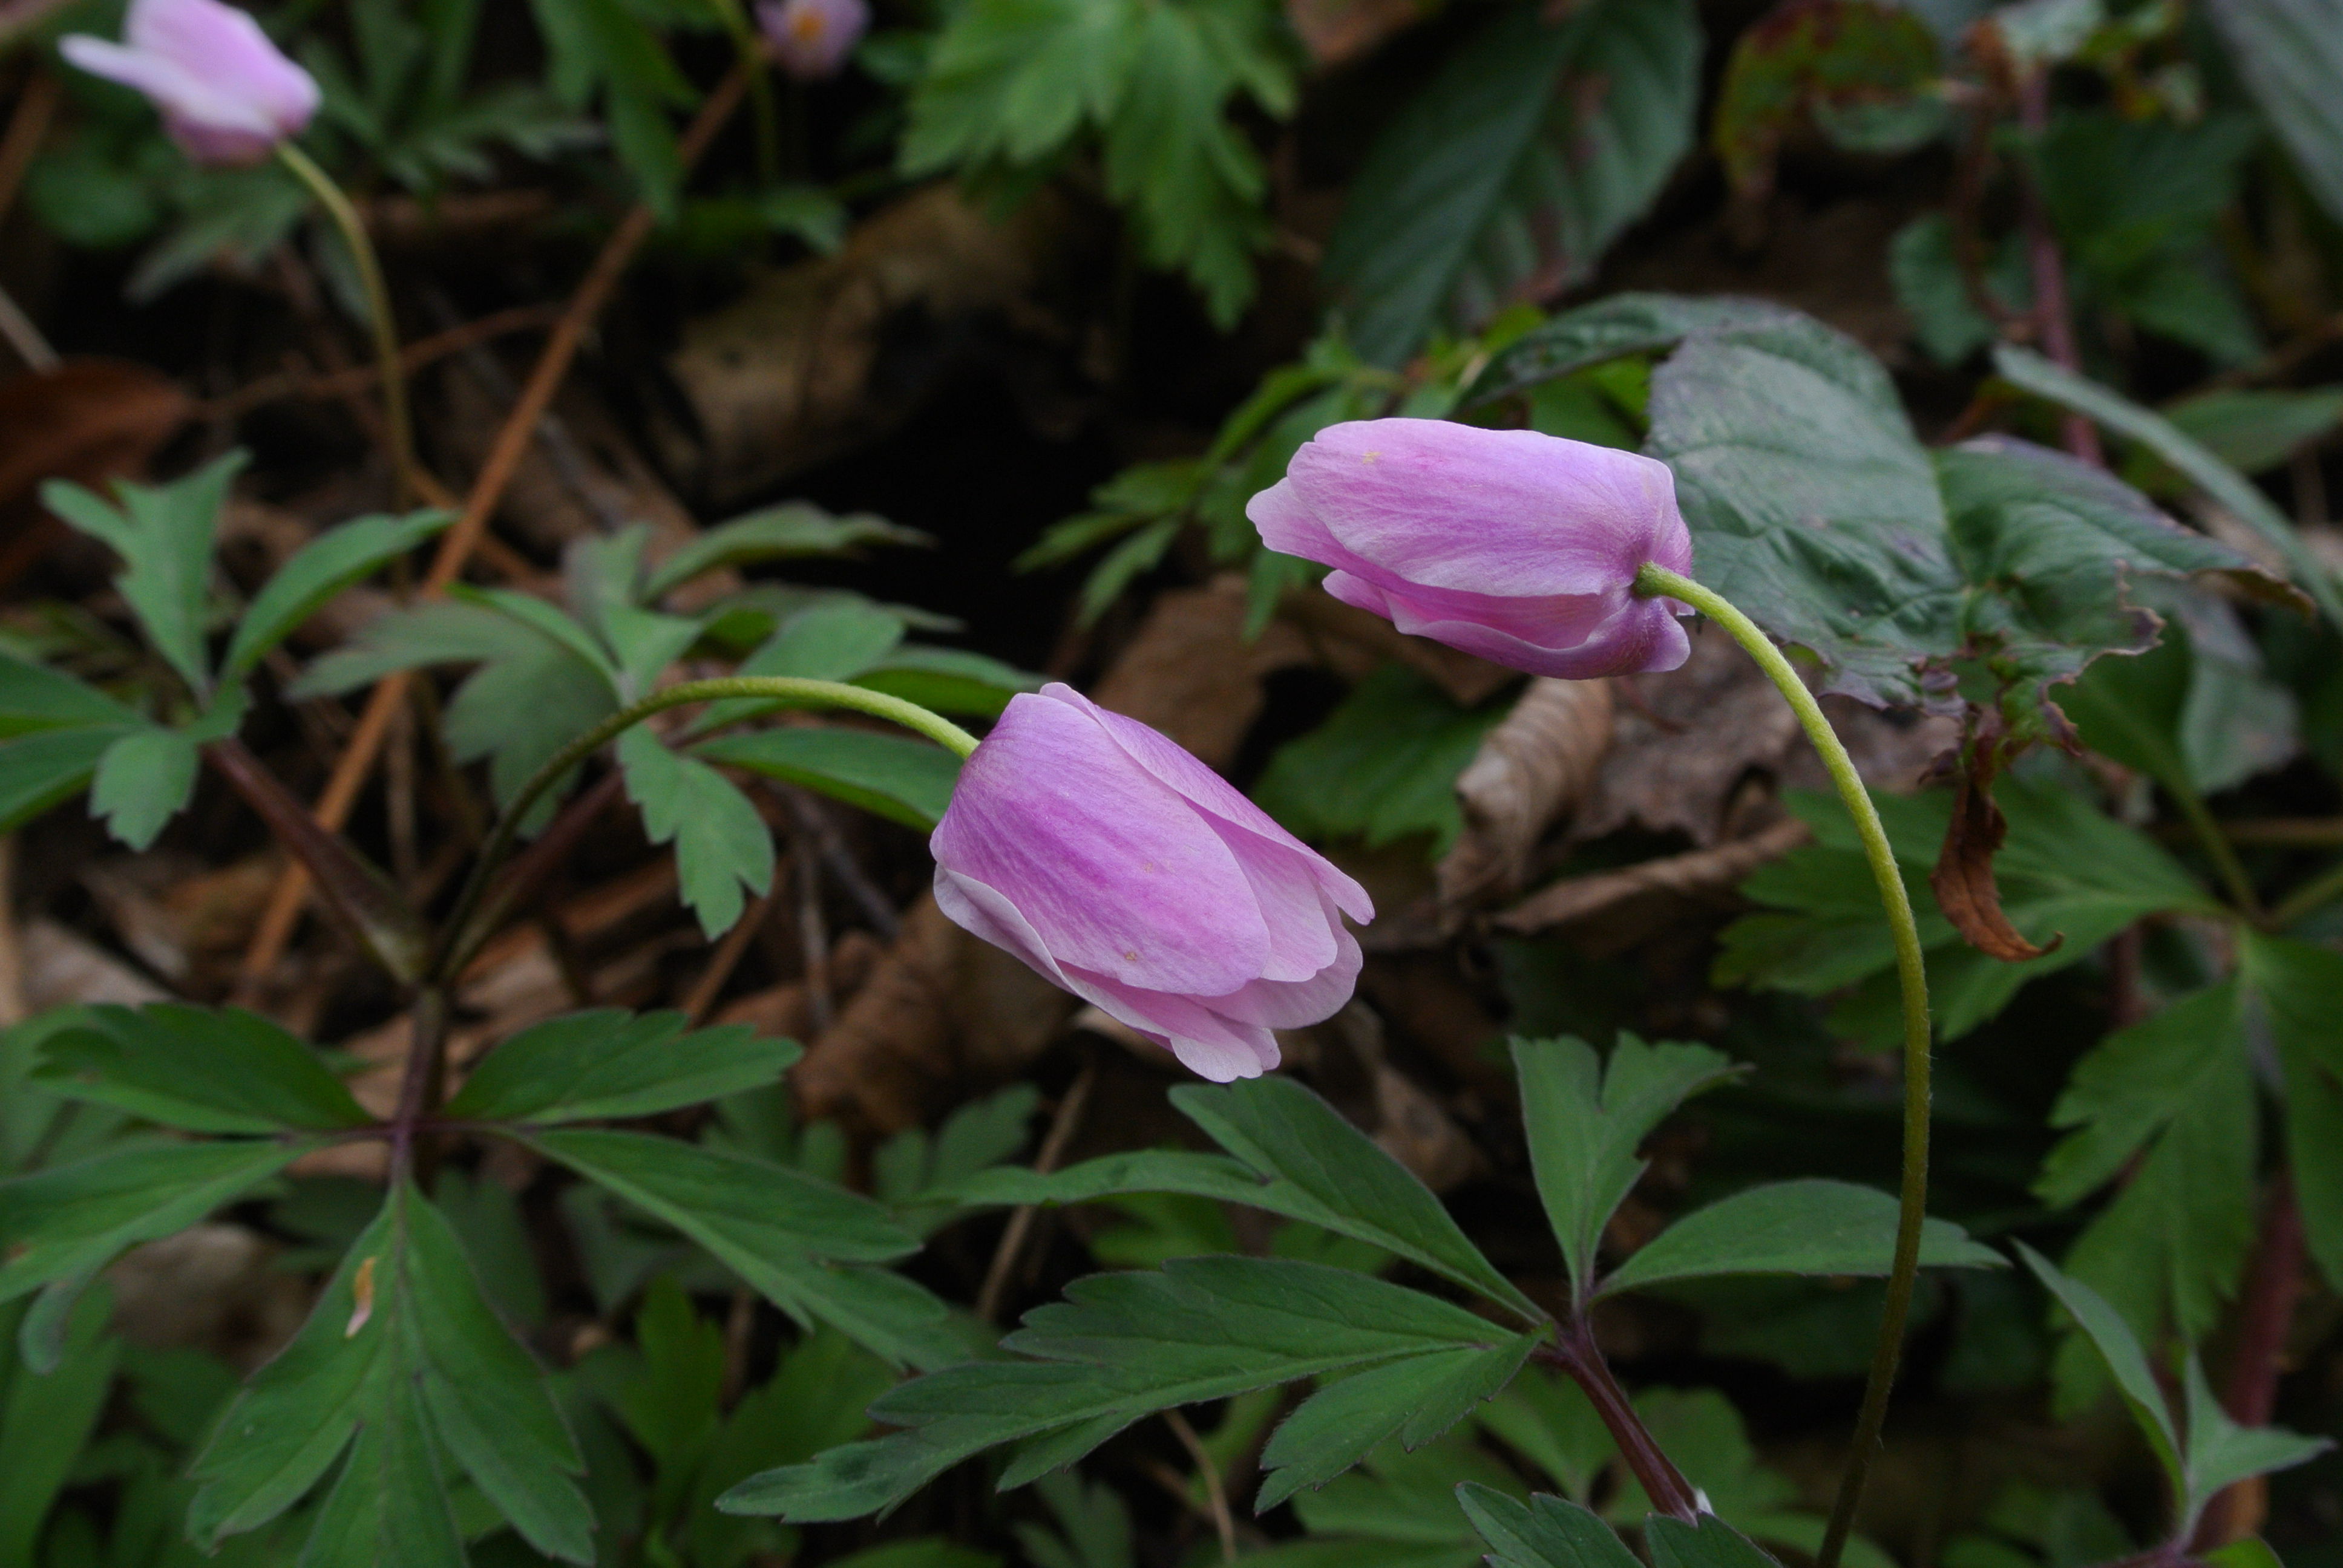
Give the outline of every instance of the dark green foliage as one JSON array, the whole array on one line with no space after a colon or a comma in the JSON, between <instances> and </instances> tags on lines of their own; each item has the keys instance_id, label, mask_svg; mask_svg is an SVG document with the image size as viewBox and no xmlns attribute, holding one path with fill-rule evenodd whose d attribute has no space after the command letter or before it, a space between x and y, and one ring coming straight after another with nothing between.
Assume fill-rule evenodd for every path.
<instances>
[{"instance_id":1,"label":"dark green foliage","mask_svg":"<svg viewBox=\"0 0 2343 1568\"><path fill-rule=\"evenodd\" d=\"M464 1085L443 1108L447 1117L536 1124L643 1117L770 1083L802 1053L794 1041L759 1036L744 1025L687 1032L684 1016L672 1012L636 1015L615 1010L602 1010L554 1019L513 1036L472 1069Z\"/></svg>"},{"instance_id":2,"label":"dark green foliage","mask_svg":"<svg viewBox=\"0 0 2343 1568\"><path fill-rule=\"evenodd\" d=\"M1483 735L1504 716L1501 702L1462 709L1424 676L1403 665L1390 665L1361 682L1322 727L1279 749L1254 790L1255 799L1297 835L1320 840L1357 837L1373 849L1417 834L1428 835L1433 854L1443 853L1463 827L1453 784L1475 754Z\"/></svg>"}]
</instances>

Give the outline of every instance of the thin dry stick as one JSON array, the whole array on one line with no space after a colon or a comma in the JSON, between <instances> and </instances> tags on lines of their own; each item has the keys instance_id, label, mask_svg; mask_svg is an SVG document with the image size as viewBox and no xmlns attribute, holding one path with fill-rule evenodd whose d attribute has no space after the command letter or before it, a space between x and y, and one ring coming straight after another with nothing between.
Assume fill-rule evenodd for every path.
<instances>
[{"instance_id":1,"label":"thin dry stick","mask_svg":"<svg viewBox=\"0 0 2343 1568\"><path fill-rule=\"evenodd\" d=\"M799 891L798 925L810 1031L817 1036L828 1030L835 1016L828 970L830 943L822 901L819 856L807 834L797 835L793 858Z\"/></svg>"},{"instance_id":2,"label":"thin dry stick","mask_svg":"<svg viewBox=\"0 0 2343 1568\"><path fill-rule=\"evenodd\" d=\"M998 1314L1011 1273L1033 1222L1035 1208L1028 1204L1013 1211L997 1246L974 1308L978 1319L990 1322ZM1079 1125L1080 1118L1096 1080L1095 1060L1086 1063L1060 1104L1032 1168L1037 1174L1047 1174L1056 1168Z\"/></svg>"},{"instance_id":3,"label":"thin dry stick","mask_svg":"<svg viewBox=\"0 0 2343 1568\"><path fill-rule=\"evenodd\" d=\"M638 204L613 231L549 336L519 400L508 413L456 525L443 536L421 590L426 598L438 598L454 582L478 545L493 513L532 440L538 423L563 380L592 323L608 301L628 264L656 226L651 209ZM346 822L413 678L410 672L390 674L375 687L352 738L314 809L317 822L331 832ZM301 912L309 880L299 867L289 867L274 890L242 964L241 988L255 992L281 953ZM740 101L747 81L737 68L710 95L681 140L680 158L687 170L697 161Z\"/></svg>"},{"instance_id":4,"label":"thin dry stick","mask_svg":"<svg viewBox=\"0 0 2343 1568\"><path fill-rule=\"evenodd\" d=\"M1238 1554L1235 1525L1218 1464L1181 1411L1174 1407L1162 1412L1165 1422L1190 1454L1206 1492L1208 1506L1220 1540L1223 1563L1235 1563Z\"/></svg>"},{"instance_id":5,"label":"thin dry stick","mask_svg":"<svg viewBox=\"0 0 2343 1568\"><path fill-rule=\"evenodd\" d=\"M44 139L62 91L57 79L43 69L33 75L21 91L4 136L0 134L0 218L7 215Z\"/></svg>"},{"instance_id":6,"label":"thin dry stick","mask_svg":"<svg viewBox=\"0 0 2343 1568\"><path fill-rule=\"evenodd\" d=\"M897 910L853 859L827 812L806 791L792 786L770 783L769 787L789 809L801 833L813 838L823 863L846 889L879 936L891 943L900 936L900 921Z\"/></svg>"},{"instance_id":7,"label":"thin dry stick","mask_svg":"<svg viewBox=\"0 0 2343 1568\"><path fill-rule=\"evenodd\" d=\"M778 879L776 889L759 896L722 940L681 1006L689 1026L697 1027L710 1011L748 947L777 903Z\"/></svg>"},{"instance_id":8,"label":"thin dry stick","mask_svg":"<svg viewBox=\"0 0 2343 1568\"><path fill-rule=\"evenodd\" d=\"M233 420L283 398L329 399L362 394L379 381L379 370L373 366L353 366L323 373L288 370L263 377L196 406L197 417L212 420ZM502 336L545 328L558 318L558 307L524 305L501 310L456 327L411 341L401 349L401 366L410 376L447 356Z\"/></svg>"}]
</instances>

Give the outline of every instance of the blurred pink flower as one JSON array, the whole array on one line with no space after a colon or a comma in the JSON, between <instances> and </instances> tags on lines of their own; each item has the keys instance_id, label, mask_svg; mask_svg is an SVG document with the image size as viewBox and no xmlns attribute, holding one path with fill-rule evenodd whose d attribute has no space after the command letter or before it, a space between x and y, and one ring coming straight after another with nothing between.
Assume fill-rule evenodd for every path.
<instances>
[{"instance_id":1,"label":"blurred pink flower","mask_svg":"<svg viewBox=\"0 0 2343 1568\"><path fill-rule=\"evenodd\" d=\"M1214 1081L1256 1076L1280 1060L1272 1030L1323 1020L1348 1000L1361 966L1361 947L1341 919L1372 920L1373 905L1362 887L1288 833L1202 763L1147 726L1099 708L1066 686L1016 697L963 769L948 810L931 838L937 900L948 918L1171 1050L1188 1068Z\"/></svg>"},{"instance_id":2,"label":"blurred pink flower","mask_svg":"<svg viewBox=\"0 0 2343 1568\"><path fill-rule=\"evenodd\" d=\"M757 9L759 23L786 72L800 79L817 79L835 75L870 26L870 12L866 0L762 0Z\"/></svg>"},{"instance_id":3,"label":"blurred pink flower","mask_svg":"<svg viewBox=\"0 0 2343 1568\"><path fill-rule=\"evenodd\" d=\"M319 104L319 91L310 75L277 48L248 13L217 0L131 0L122 45L79 34L60 40L60 53L81 69L135 88L154 102L170 136L192 161L204 165L245 166L266 159L278 143L305 130Z\"/></svg>"},{"instance_id":4,"label":"blurred pink flower","mask_svg":"<svg viewBox=\"0 0 2343 1568\"><path fill-rule=\"evenodd\" d=\"M1534 675L1575 678L1677 668L1690 653L1675 600L1636 598L1631 587L1644 563L1689 574L1692 548L1666 465L1641 455L1523 430L1492 430L1436 419L1390 418L1332 425L1299 449L1282 481L1252 498L1246 511L1268 548L1333 567L1323 586L1336 598L1390 618L1398 628Z\"/></svg>"}]
</instances>

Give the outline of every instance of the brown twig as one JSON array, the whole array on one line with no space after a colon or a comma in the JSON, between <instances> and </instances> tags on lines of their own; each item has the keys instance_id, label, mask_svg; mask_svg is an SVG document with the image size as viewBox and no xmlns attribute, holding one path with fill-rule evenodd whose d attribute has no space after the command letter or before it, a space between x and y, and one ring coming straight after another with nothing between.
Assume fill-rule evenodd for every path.
<instances>
[{"instance_id":1,"label":"brown twig","mask_svg":"<svg viewBox=\"0 0 2343 1568\"><path fill-rule=\"evenodd\" d=\"M755 900L730 930L724 936L681 1006L689 1026L697 1027L712 1009L744 953L778 901L778 887Z\"/></svg>"},{"instance_id":2,"label":"brown twig","mask_svg":"<svg viewBox=\"0 0 2343 1568\"><path fill-rule=\"evenodd\" d=\"M1584 1317L1557 1326L1557 1344L1539 1346L1536 1358L1566 1372L1584 1392L1619 1449L1623 1461L1644 1490L1653 1508L1688 1523L1696 1521L1699 1506L1695 1493L1648 1431L1610 1368Z\"/></svg>"},{"instance_id":3,"label":"brown twig","mask_svg":"<svg viewBox=\"0 0 2343 1568\"><path fill-rule=\"evenodd\" d=\"M638 203L610 235L549 335L519 400L508 413L456 525L443 535L422 588L426 597L443 595L468 562L534 436L539 417L550 404L591 327L658 220L650 208ZM397 672L376 685L353 736L315 807L315 818L330 832L346 822L387 736L387 727L413 678L410 672ZM275 888L243 960L242 985L253 990L274 967L298 918L308 885L306 872L290 866ZM736 67L710 95L683 136L679 155L686 170L695 164L739 102L748 84Z\"/></svg>"},{"instance_id":4,"label":"brown twig","mask_svg":"<svg viewBox=\"0 0 2343 1568\"><path fill-rule=\"evenodd\" d=\"M1162 1412L1164 1421L1194 1462L1198 1477L1205 1490L1207 1505L1220 1540L1222 1563L1235 1563L1238 1555L1236 1527L1219 1466L1181 1410L1172 1407Z\"/></svg>"},{"instance_id":5,"label":"brown twig","mask_svg":"<svg viewBox=\"0 0 2343 1568\"><path fill-rule=\"evenodd\" d=\"M997 1316L1007 1291L1008 1282L1032 1225L1035 1210L1031 1204L1014 1209L998 1243L973 1310L979 1319L989 1322ZM1096 1079L1096 1062L1087 1062L1060 1103L1031 1169L1039 1175L1053 1171L1077 1130L1081 1117Z\"/></svg>"},{"instance_id":6,"label":"brown twig","mask_svg":"<svg viewBox=\"0 0 2343 1568\"><path fill-rule=\"evenodd\" d=\"M834 1000L829 980L830 937L823 905L819 856L808 834L795 835L793 863L798 893L797 923L809 1028L815 1036L827 1032L835 1018Z\"/></svg>"},{"instance_id":7,"label":"brown twig","mask_svg":"<svg viewBox=\"0 0 2343 1568\"><path fill-rule=\"evenodd\" d=\"M378 383L379 370L372 366L351 366L324 373L289 370L266 376L196 406L194 413L199 418L232 421L274 401L294 397L322 400L362 395ZM458 327L410 341L401 349L401 366L410 375L450 355L507 335L540 329L558 319L557 307L536 305L509 307Z\"/></svg>"},{"instance_id":8,"label":"brown twig","mask_svg":"<svg viewBox=\"0 0 2343 1568\"><path fill-rule=\"evenodd\" d=\"M808 792L791 786L774 784L769 787L789 809L801 835L812 838L822 861L850 895L876 933L891 945L900 934L900 916L895 907L852 858L830 816Z\"/></svg>"},{"instance_id":9,"label":"brown twig","mask_svg":"<svg viewBox=\"0 0 2343 1568\"><path fill-rule=\"evenodd\" d=\"M2291 1179L2282 1171L2273 1181L2262 1219L2258 1246L2237 1309L2237 1332L2220 1402L2230 1417L2246 1427L2267 1426L2272 1419L2294 1313L2304 1285L2305 1237L2299 1206ZM2204 1553L2258 1533L2268 1508L2267 1479L2257 1476L2225 1488L2207 1506L2190 1545L2192 1553Z\"/></svg>"}]
</instances>

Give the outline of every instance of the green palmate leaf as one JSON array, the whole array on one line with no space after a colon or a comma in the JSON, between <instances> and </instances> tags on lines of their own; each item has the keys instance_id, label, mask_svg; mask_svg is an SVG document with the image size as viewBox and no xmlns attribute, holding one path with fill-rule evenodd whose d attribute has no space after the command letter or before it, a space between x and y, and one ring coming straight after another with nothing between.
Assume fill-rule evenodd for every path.
<instances>
[{"instance_id":1,"label":"green palmate leaf","mask_svg":"<svg viewBox=\"0 0 2343 1568\"><path fill-rule=\"evenodd\" d=\"M2287 1147L2308 1251L2329 1283L2343 1280L2343 1041L2338 1041L2334 1020L2343 1014L2343 954L2299 941L2245 932L2239 954L2243 974L2276 1047L2284 1078Z\"/></svg>"},{"instance_id":2,"label":"green palmate leaf","mask_svg":"<svg viewBox=\"0 0 2343 1568\"><path fill-rule=\"evenodd\" d=\"M106 1332L112 1304L110 1294L101 1284L75 1308L54 1362L40 1368L0 1362L0 1562L31 1564L45 1558L35 1550L53 1505L85 1457L86 1443L106 1405L122 1343ZM0 1343L15 1326L14 1310L0 1312Z\"/></svg>"},{"instance_id":3,"label":"green palmate leaf","mask_svg":"<svg viewBox=\"0 0 2343 1568\"><path fill-rule=\"evenodd\" d=\"M2026 391L2082 415L2148 449L2222 508L2262 535L2288 562L2295 583L2308 594L2330 620L2343 625L2343 592L2338 592L2333 573L2312 555L2290 523L2252 483L2167 419L2110 390L2024 348L2004 344L1995 348L1994 362L1998 374Z\"/></svg>"},{"instance_id":4,"label":"green palmate leaf","mask_svg":"<svg viewBox=\"0 0 2343 1568\"><path fill-rule=\"evenodd\" d=\"M2208 1387L2199 1359L2191 1353L2183 1364L2187 1435L2182 1465L2186 1480L2183 1529L2193 1529L2206 1504L2232 1483L2305 1463L2335 1445L2330 1440L2271 1427L2246 1428L2233 1420Z\"/></svg>"},{"instance_id":5,"label":"green palmate leaf","mask_svg":"<svg viewBox=\"0 0 2343 1568\"><path fill-rule=\"evenodd\" d=\"M696 758L673 752L648 728L638 726L618 738L618 754L629 798L641 809L646 834L654 844L674 843L681 895L711 940L737 923L744 907L743 891L761 897L771 884L775 859L770 834L753 805L715 769Z\"/></svg>"},{"instance_id":6,"label":"green palmate leaf","mask_svg":"<svg viewBox=\"0 0 2343 1568\"><path fill-rule=\"evenodd\" d=\"M354 1564L465 1562L443 1475L450 1464L460 1467L501 1517L540 1553L582 1563L593 1561L591 1513L574 1479L584 1464L541 1372L489 1308L447 1219L407 1183L400 1182L349 1250L299 1332L236 1396L190 1472L201 1486L189 1513L190 1533L204 1546L266 1523L304 1497L347 1450L341 1476L316 1513L306 1560Z\"/></svg>"},{"instance_id":7,"label":"green palmate leaf","mask_svg":"<svg viewBox=\"0 0 2343 1568\"><path fill-rule=\"evenodd\" d=\"M2343 106L2338 106L2331 85L2343 76L2343 17L2333 0L2223 0L2208 9L2213 22L2254 99L2290 154L2308 189L2332 219L2343 223Z\"/></svg>"},{"instance_id":8,"label":"green palmate leaf","mask_svg":"<svg viewBox=\"0 0 2343 1568\"><path fill-rule=\"evenodd\" d=\"M89 807L92 815L105 819L113 837L135 851L146 849L168 821L185 808L193 792L201 759L195 741L180 731L149 727L134 729L112 741L99 759L92 780Z\"/></svg>"},{"instance_id":9,"label":"green palmate leaf","mask_svg":"<svg viewBox=\"0 0 2343 1568\"><path fill-rule=\"evenodd\" d=\"M1411 1451L1443 1434L1476 1405L1504 1389L1536 1346L1544 1331L1534 1331L1495 1346L1437 1352L1373 1367L1331 1382L1304 1402L1279 1425L1262 1452L1261 1466L1268 1473L1254 1504L1262 1513L1305 1487L1318 1487L1361 1462L1373 1450L1393 1436Z\"/></svg>"},{"instance_id":10,"label":"green palmate leaf","mask_svg":"<svg viewBox=\"0 0 2343 1568\"><path fill-rule=\"evenodd\" d=\"M683 1013L669 1011L639 1016L612 1008L564 1016L534 1026L505 1041L477 1065L444 1111L450 1118L539 1123L648 1116L771 1083L803 1053L792 1040L760 1036L744 1024L690 1031Z\"/></svg>"},{"instance_id":11,"label":"green palmate leaf","mask_svg":"<svg viewBox=\"0 0 2343 1568\"><path fill-rule=\"evenodd\" d=\"M2242 984L2234 978L2182 1000L2147 1020L2110 1035L2078 1064L2051 1114L2052 1126L2074 1130L2046 1157L2034 1191L2059 1208L2070 1206L2119 1174L2142 1145L2212 1097L2234 1100L2235 1080L2246 1049Z\"/></svg>"},{"instance_id":12,"label":"green palmate leaf","mask_svg":"<svg viewBox=\"0 0 2343 1568\"><path fill-rule=\"evenodd\" d=\"M2136 1335L2121 1315L2087 1284L2066 1275L2022 1241L2015 1243L2019 1255L2068 1313L2105 1364L2170 1481L2176 1495L2187 1495L2180 1441L2162 1391Z\"/></svg>"},{"instance_id":13,"label":"green palmate leaf","mask_svg":"<svg viewBox=\"0 0 2343 1568\"><path fill-rule=\"evenodd\" d=\"M1895 1196L1875 1189L1826 1180L1802 1180L1755 1188L1685 1216L1636 1251L1602 1282L1603 1294L1650 1285L1663 1281L1727 1274L1792 1274L1879 1277L1890 1272L1898 1211ZM1997 1253L1968 1239L1958 1226L1933 1218L1924 1223L1920 1262L1933 1267L1998 1267L2004 1261Z\"/></svg>"},{"instance_id":14,"label":"green palmate leaf","mask_svg":"<svg viewBox=\"0 0 2343 1568\"><path fill-rule=\"evenodd\" d=\"M1115 111L1137 57L1141 12L1124 0L976 0L957 13L934 43L923 76L912 95L900 162L904 173L914 176L993 160L1021 165L1037 161L1073 136L1086 119L1103 121Z\"/></svg>"},{"instance_id":15,"label":"green palmate leaf","mask_svg":"<svg viewBox=\"0 0 2343 1568\"><path fill-rule=\"evenodd\" d=\"M314 1145L305 1140L134 1146L0 1182L0 1302L59 1281L76 1288L128 1247L186 1229L273 1177Z\"/></svg>"},{"instance_id":16,"label":"green palmate leaf","mask_svg":"<svg viewBox=\"0 0 2343 1568\"><path fill-rule=\"evenodd\" d=\"M1075 1461L1132 1422L1155 1411L1415 1356L1511 1345L1515 1337L1460 1307L1358 1273L1313 1264L1222 1255L1172 1261L1161 1271L1092 1276L1070 1285L1065 1302L1036 1309L1003 1347L1037 1360L969 1362L901 1385L872 1406L872 1416L904 1431L825 1452L812 1463L770 1472L737 1487L720 1504L728 1509L807 1520L850 1518L893 1504L951 1464L1002 1442L1022 1445L1000 1482L1005 1490Z\"/></svg>"},{"instance_id":17,"label":"green palmate leaf","mask_svg":"<svg viewBox=\"0 0 2343 1568\"><path fill-rule=\"evenodd\" d=\"M86 727L126 727L140 723L142 716L79 679L0 650L0 737L12 737L34 731Z\"/></svg>"},{"instance_id":18,"label":"green palmate leaf","mask_svg":"<svg viewBox=\"0 0 2343 1568\"><path fill-rule=\"evenodd\" d=\"M649 573L641 590L644 600L656 600L680 585L711 570L776 559L840 556L869 545L924 546L934 543L930 536L869 513L834 515L807 502L790 502L750 512L705 531L662 558Z\"/></svg>"},{"instance_id":19,"label":"green palmate leaf","mask_svg":"<svg viewBox=\"0 0 2343 1568\"><path fill-rule=\"evenodd\" d=\"M377 515L355 519L323 532L296 553L256 595L238 624L222 667L222 679L230 682L240 680L332 597L444 530L455 519L445 511L423 510L398 517Z\"/></svg>"},{"instance_id":20,"label":"green palmate leaf","mask_svg":"<svg viewBox=\"0 0 2343 1568\"><path fill-rule=\"evenodd\" d=\"M1515 1379L1503 1392L1486 1403L1477 1413L1478 1422L1516 1452L1534 1462L1573 1500L1583 1503L1591 1500L1598 1479L1616 1452L1616 1445L1591 1402L1577 1384L1560 1373L1534 1372Z\"/></svg>"},{"instance_id":21,"label":"green palmate leaf","mask_svg":"<svg viewBox=\"0 0 2343 1568\"><path fill-rule=\"evenodd\" d=\"M1526 1503L1485 1486L1465 1482L1456 1488L1457 1499L1475 1531L1491 1550L1486 1561L1496 1568L1637 1568L1637 1560L1601 1518L1579 1504L1547 1494L1534 1494Z\"/></svg>"},{"instance_id":22,"label":"green palmate leaf","mask_svg":"<svg viewBox=\"0 0 2343 1568\"><path fill-rule=\"evenodd\" d=\"M691 87L671 61L648 21L624 0L531 0L531 9L550 56L550 86L565 106L577 111L598 96L614 147L645 202L665 221L671 221L679 207L682 171L677 140L665 111L693 101Z\"/></svg>"},{"instance_id":23,"label":"green palmate leaf","mask_svg":"<svg viewBox=\"0 0 2343 1568\"><path fill-rule=\"evenodd\" d=\"M1371 362L1403 363L1437 326L1469 332L1513 302L1553 295L1584 279L1618 233L1643 215L1692 142L1702 35L1694 6L1681 0L1600 0L1556 15L1531 5L1510 6L1463 44L1378 139L1350 191L1324 266L1352 341Z\"/></svg>"},{"instance_id":24,"label":"green palmate leaf","mask_svg":"<svg viewBox=\"0 0 2343 1568\"><path fill-rule=\"evenodd\" d=\"M1780 1568L1776 1560L1713 1513L1704 1515L1694 1525L1663 1515L1652 1515L1644 1523L1645 1543L1654 1568Z\"/></svg>"},{"instance_id":25,"label":"green palmate leaf","mask_svg":"<svg viewBox=\"0 0 2343 1568\"><path fill-rule=\"evenodd\" d=\"M88 1008L78 1025L48 1040L36 1081L66 1097L111 1106L166 1125L203 1132L269 1134L290 1129L326 1131L368 1125L372 1120L311 1049L271 1021L240 1009L213 1010L158 1003L140 1010L109 1005Z\"/></svg>"},{"instance_id":26,"label":"green palmate leaf","mask_svg":"<svg viewBox=\"0 0 2343 1568\"><path fill-rule=\"evenodd\" d=\"M965 1355L965 1347L950 1333L944 1304L910 1281L884 1271L837 1265L883 1262L917 1251L919 1240L880 1205L799 1171L718 1148L628 1132L571 1130L535 1133L529 1143L636 1209L683 1233L799 1322L827 1322L890 1361L923 1366L944 1365Z\"/></svg>"},{"instance_id":27,"label":"green palmate leaf","mask_svg":"<svg viewBox=\"0 0 2343 1568\"><path fill-rule=\"evenodd\" d=\"M1444 852L1463 826L1453 785L1477 752L1483 736L1505 715L1502 701L1462 709L1426 678L1404 666L1391 664L1362 681L1318 729L1279 749L1252 793L1264 809L1302 837L1322 839L1358 836L1372 849L1416 834L1428 834L1433 853Z\"/></svg>"},{"instance_id":28,"label":"green palmate leaf","mask_svg":"<svg viewBox=\"0 0 2343 1568\"><path fill-rule=\"evenodd\" d=\"M1564 1255L1575 1292L1583 1300L1594 1287L1597 1249L1604 1225L1646 1167L1635 1152L1648 1133L1691 1095L1730 1080L1739 1070L1724 1055L1702 1046L1675 1043L1647 1044L1623 1032L1606 1067L1590 1046L1574 1038L1513 1041L1538 1192Z\"/></svg>"},{"instance_id":29,"label":"green palmate leaf","mask_svg":"<svg viewBox=\"0 0 2343 1568\"><path fill-rule=\"evenodd\" d=\"M125 563L116 586L138 619L153 647L200 698L209 693L212 677L204 641L209 572L219 515L230 481L247 458L238 450L162 487L117 481L118 509L87 490L63 481L52 481L42 488L43 502L65 521L107 544Z\"/></svg>"},{"instance_id":30,"label":"green palmate leaf","mask_svg":"<svg viewBox=\"0 0 2343 1568\"><path fill-rule=\"evenodd\" d=\"M917 829L931 829L949 805L960 761L949 751L926 740L860 730L809 727L778 728L721 739L694 749L703 759L816 790Z\"/></svg>"},{"instance_id":31,"label":"green palmate leaf","mask_svg":"<svg viewBox=\"0 0 2343 1568\"><path fill-rule=\"evenodd\" d=\"M817 603L783 620L771 638L739 665L737 674L845 681L863 673L899 647L907 629L901 617L877 605L853 598Z\"/></svg>"}]
</instances>

